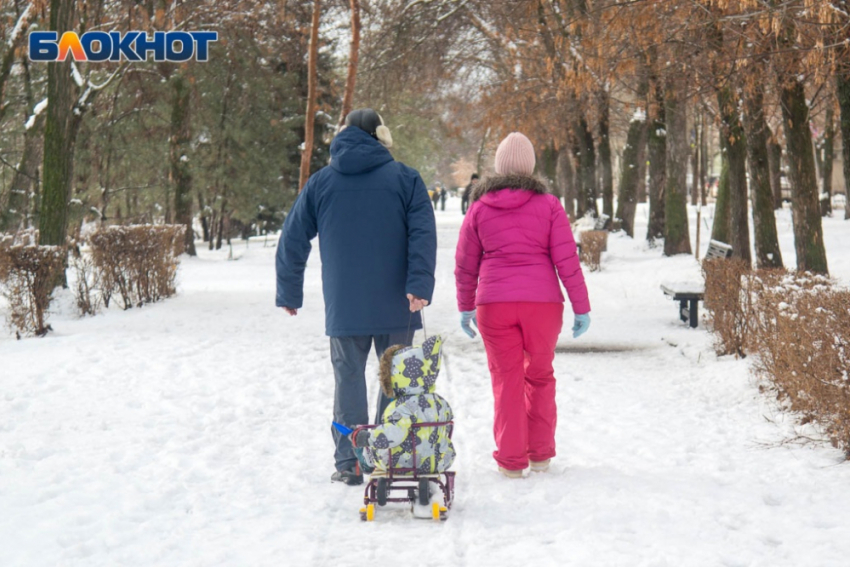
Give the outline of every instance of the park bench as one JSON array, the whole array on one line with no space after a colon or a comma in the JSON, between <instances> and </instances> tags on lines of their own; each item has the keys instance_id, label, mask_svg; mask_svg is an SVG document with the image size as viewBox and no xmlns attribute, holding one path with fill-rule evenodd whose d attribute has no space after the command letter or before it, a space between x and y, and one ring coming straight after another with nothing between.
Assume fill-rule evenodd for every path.
<instances>
[{"instance_id":1,"label":"park bench","mask_svg":"<svg viewBox=\"0 0 850 567\"><path fill-rule=\"evenodd\" d=\"M677 282L661 284L661 290L675 301L679 301L679 314L682 321L688 323L691 328L696 328L698 324L698 302L704 300L705 286L703 282ZM728 259L732 254L732 246L715 240L711 240L704 259Z\"/></svg>"}]
</instances>

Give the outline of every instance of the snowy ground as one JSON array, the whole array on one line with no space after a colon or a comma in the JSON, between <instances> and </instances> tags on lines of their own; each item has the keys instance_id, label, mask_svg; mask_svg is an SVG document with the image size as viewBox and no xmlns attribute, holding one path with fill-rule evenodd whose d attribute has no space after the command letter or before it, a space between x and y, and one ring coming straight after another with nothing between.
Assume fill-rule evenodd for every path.
<instances>
[{"instance_id":1,"label":"snowy ground","mask_svg":"<svg viewBox=\"0 0 850 567\"><path fill-rule=\"evenodd\" d=\"M699 268L692 257L663 258L659 249L613 234L600 273L587 274L594 323L579 341L563 334L556 359L559 410L558 455L551 471L514 482L497 475L492 457L492 400L483 344L460 333L454 299L453 254L461 218L457 199L437 213L439 232L437 293L426 313L428 330L446 336L446 365L437 388L455 407L458 482L455 504L446 523L412 519L404 507L381 508L373 525L359 521L362 489L331 483L332 447L329 431L332 384L320 289L320 264L315 251L308 267L306 305L295 319L274 308L273 246L235 244L233 262L224 251L183 260L179 296L156 305L77 321L66 306L51 318L55 331L48 338L17 341L3 331L0 347L0 566L332 566L392 563L413 566L591 565L610 566L847 566L850 553L850 468L829 445L791 443L794 426L757 387L745 361L715 357L705 329L690 330L677 320L677 307L658 290L661 281L695 279ZM825 219L826 245L832 274L850 283L850 221ZM794 262L790 217L787 210L778 220L786 263ZM638 234L644 235L646 210L638 210ZM708 246L707 225L703 225L701 248Z\"/></svg>"}]
</instances>

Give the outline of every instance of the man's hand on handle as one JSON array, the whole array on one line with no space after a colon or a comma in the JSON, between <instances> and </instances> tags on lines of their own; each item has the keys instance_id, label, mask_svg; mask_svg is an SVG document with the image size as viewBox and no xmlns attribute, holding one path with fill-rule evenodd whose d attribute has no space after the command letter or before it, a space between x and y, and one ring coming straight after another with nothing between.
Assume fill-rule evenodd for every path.
<instances>
[{"instance_id":1,"label":"man's hand on handle","mask_svg":"<svg viewBox=\"0 0 850 567\"><path fill-rule=\"evenodd\" d=\"M407 297L410 303L409 308L411 312L419 311L426 306L429 305L429 301L418 297L408 293Z\"/></svg>"}]
</instances>

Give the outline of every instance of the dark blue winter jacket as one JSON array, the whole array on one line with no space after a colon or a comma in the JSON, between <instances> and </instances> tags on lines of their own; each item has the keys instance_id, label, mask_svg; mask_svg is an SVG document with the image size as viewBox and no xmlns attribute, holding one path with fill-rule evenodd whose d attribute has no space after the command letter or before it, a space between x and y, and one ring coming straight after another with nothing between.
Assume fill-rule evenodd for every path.
<instances>
[{"instance_id":1,"label":"dark blue winter jacket","mask_svg":"<svg viewBox=\"0 0 850 567\"><path fill-rule=\"evenodd\" d=\"M311 248L310 242L318 233L321 259L327 336L341 336L386 334L421 328L419 313L411 318L407 293L431 301L435 283L436 247L436 230L434 214L425 185L417 171L394 160L388 150L366 132L356 127L349 127L338 134L331 144L331 163L311 176L286 218L277 250L277 307L301 308L303 301L304 270Z\"/></svg>"}]
</instances>

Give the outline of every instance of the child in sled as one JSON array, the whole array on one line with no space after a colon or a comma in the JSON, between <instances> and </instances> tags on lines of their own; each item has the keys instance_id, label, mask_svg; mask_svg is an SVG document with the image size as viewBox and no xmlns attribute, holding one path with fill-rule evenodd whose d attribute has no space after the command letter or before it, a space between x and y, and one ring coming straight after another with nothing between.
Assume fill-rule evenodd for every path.
<instances>
[{"instance_id":1,"label":"child in sled","mask_svg":"<svg viewBox=\"0 0 850 567\"><path fill-rule=\"evenodd\" d=\"M384 475L390 467L413 469L419 474L435 474L447 471L454 460L455 453L450 437L449 426L428 426L416 428L412 439L409 433L413 424L422 423L449 422L453 419L452 410L444 398L433 391L441 362L441 336L431 336L420 346L409 347L398 345L388 348L380 360L380 385L385 395L392 400L382 415L380 424L373 428L357 427L349 436L357 454L362 456L361 464L364 471L377 475ZM416 463L413 462L413 443L416 447Z\"/></svg>"}]
</instances>

